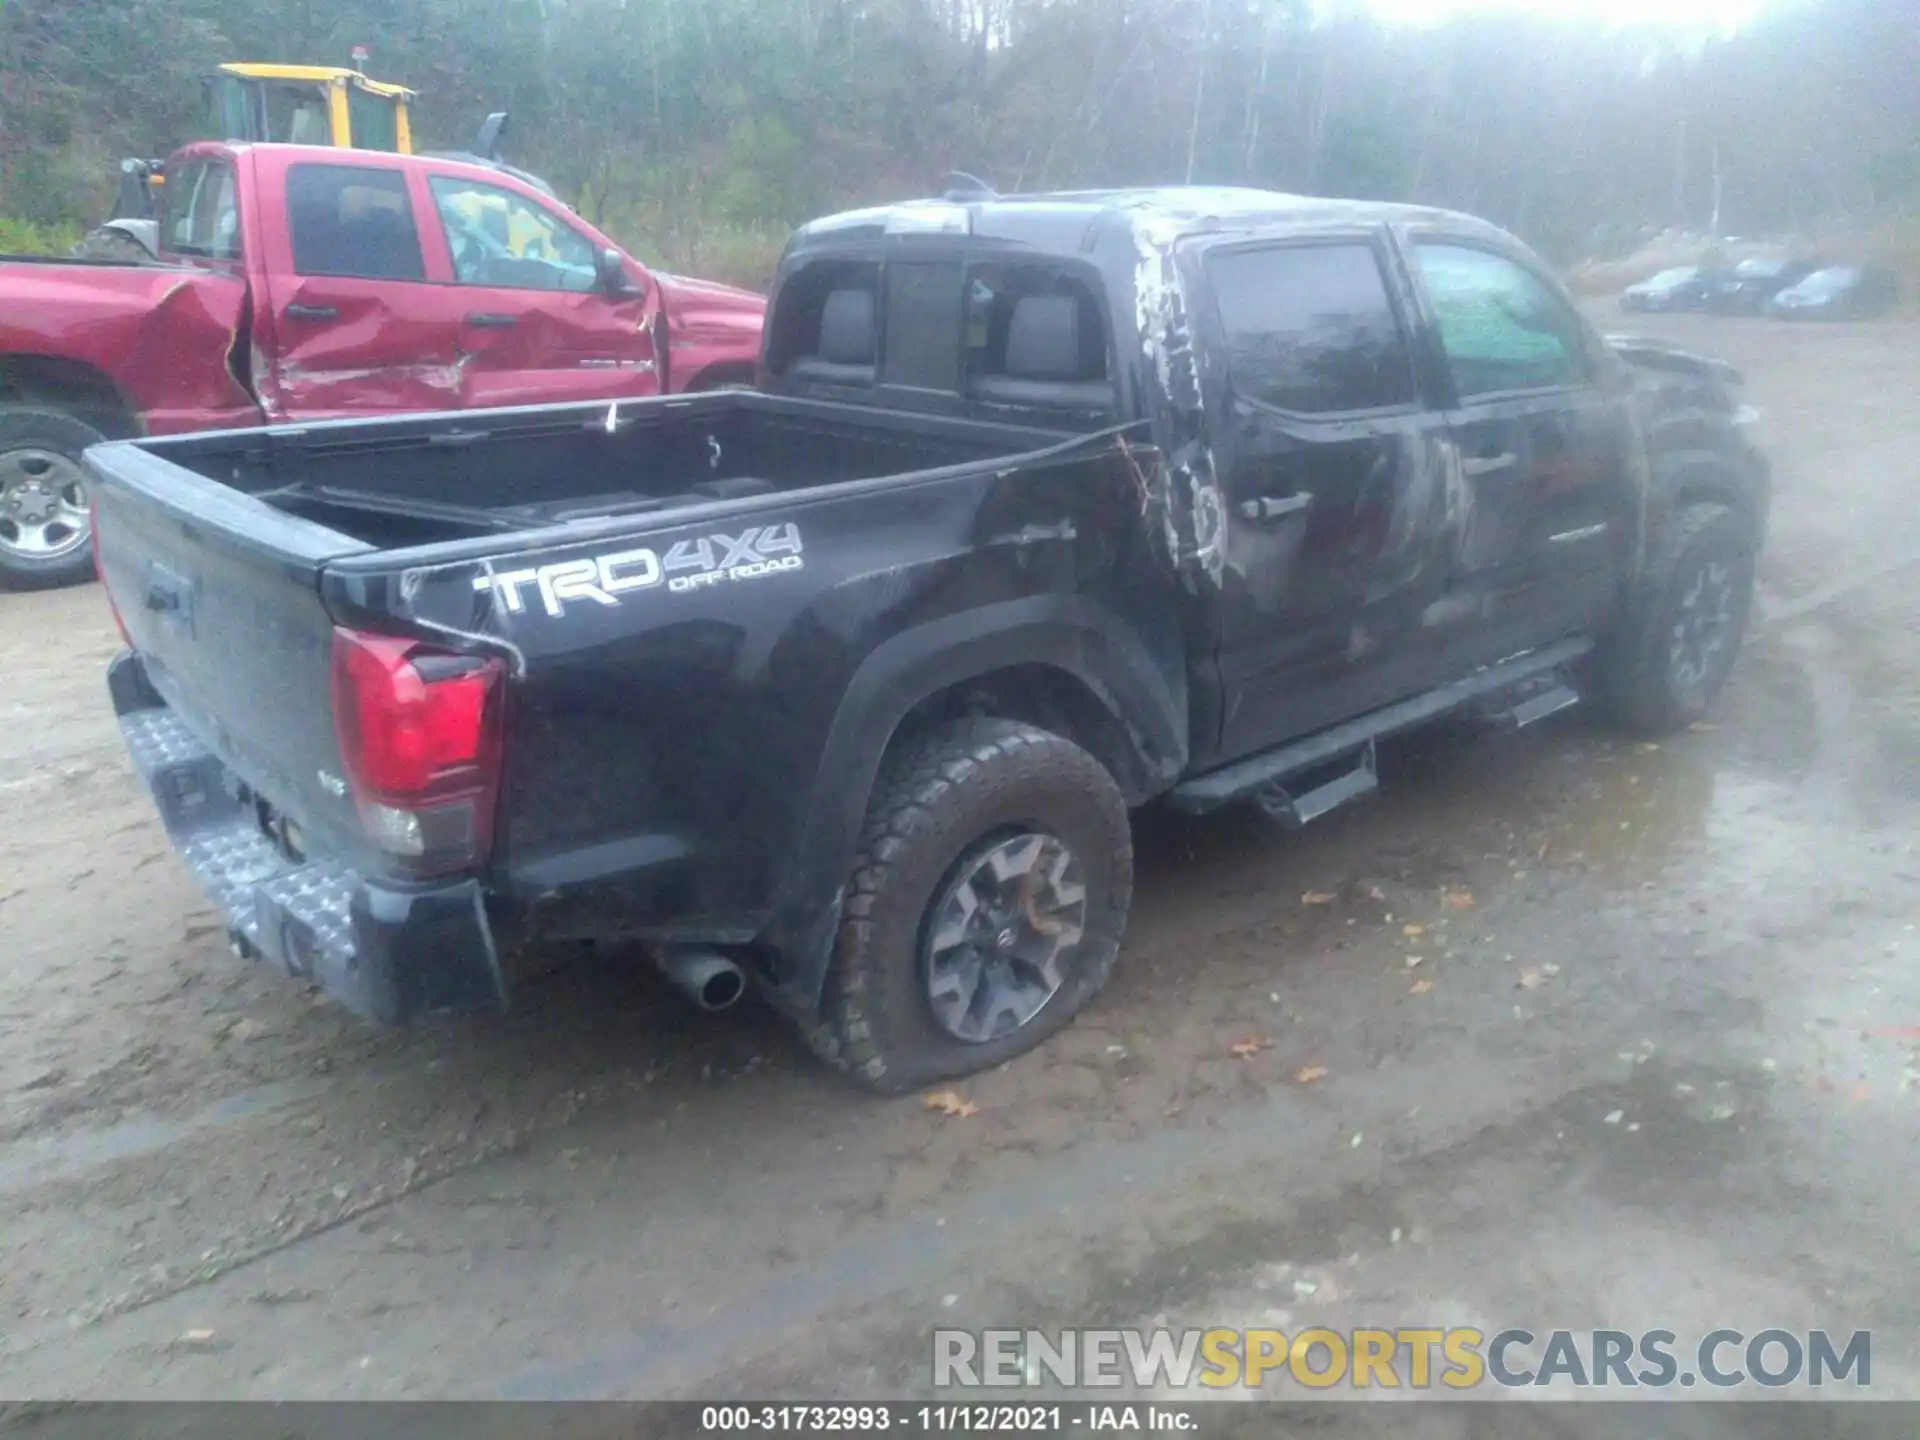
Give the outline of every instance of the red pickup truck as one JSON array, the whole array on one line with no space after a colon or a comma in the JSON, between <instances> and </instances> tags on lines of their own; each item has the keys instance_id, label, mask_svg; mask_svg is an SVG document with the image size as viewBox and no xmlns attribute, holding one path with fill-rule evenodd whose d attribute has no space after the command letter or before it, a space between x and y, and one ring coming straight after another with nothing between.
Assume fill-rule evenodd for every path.
<instances>
[{"instance_id":1,"label":"red pickup truck","mask_svg":"<svg viewBox=\"0 0 1920 1440\"><path fill-rule=\"evenodd\" d=\"M0 258L0 586L26 588L73 584L90 577L89 514L79 453L101 439L409 412L634 397L752 382L766 302L750 292L648 270L541 190L484 163L301 146L204 143L170 156L158 265Z\"/></svg>"}]
</instances>

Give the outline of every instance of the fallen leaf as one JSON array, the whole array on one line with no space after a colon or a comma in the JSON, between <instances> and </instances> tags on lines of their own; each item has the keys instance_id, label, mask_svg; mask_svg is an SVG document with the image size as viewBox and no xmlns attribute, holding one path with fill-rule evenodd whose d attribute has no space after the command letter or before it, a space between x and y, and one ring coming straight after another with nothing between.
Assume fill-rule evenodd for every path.
<instances>
[{"instance_id":1,"label":"fallen leaf","mask_svg":"<svg viewBox=\"0 0 1920 1440\"><path fill-rule=\"evenodd\" d=\"M1411 938L1423 935L1426 931L1426 926L1421 924L1407 924L1402 926L1402 934Z\"/></svg>"},{"instance_id":2,"label":"fallen leaf","mask_svg":"<svg viewBox=\"0 0 1920 1440\"><path fill-rule=\"evenodd\" d=\"M925 1107L952 1118L969 1118L979 1113L979 1106L961 1097L955 1090L948 1089L929 1093L922 1099Z\"/></svg>"},{"instance_id":3,"label":"fallen leaf","mask_svg":"<svg viewBox=\"0 0 1920 1440\"><path fill-rule=\"evenodd\" d=\"M1422 979L1414 982L1408 993L1415 995L1425 994L1433 988L1431 980Z\"/></svg>"},{"instance_id":4,"label":"fallen leaf","mask_svg":"<svg viewBox=\"0 0 1920 1440\"><path fill-rule=\"evenodd\" d=\"M1313 1084L1326 1076L1328 1070L1323 1066L1312 1065L1304 1067L1297 1071L1294 1077L1295 1082L1302 1085Z\"/></svg>"},{"instance_id":5,"label":"fallen leaf","mask_svg":"<svg viewBox=\"0 0 1920 1440\"><path fill-rule=\"evenodd\" d=\"M1449 889L1442 892L1442 902L1445 907L1450 909L1463 910L1472 908L1476 902L1472 891L1464 889ZM1541 850L1543 854L1546 848L1543 844Z\"/></svg>"},{"instance_id":6,"label":"fallen leaf","mask_svg":"<svg viewBox=\"0 0 1920 1440\"><path fill-rule=\"evenodd\" d=\"M1541 969L1533 968L1522 969L1518 977L1518 987L1528 990L1537 988L1546 983L1547 977Z\"/></svg>"},{"instance_id":7,"label":"fallen leaf","mask_svg":"<svg viewBox=\"0 0 1920 1440\"><path fill-rule=\"evenodd\" d=\"M1321 906L1333 904L1337 896L1331 892L1308 891L1301 894L1301 904L1307 906Z\"/></svg>"},{"instance_id":8,"label":"fallen leaf","mask_svg":"<svg viewBox=\"0 0 1920 1440\"><path fill-rule=\"evenodd\" d=\"M1272 1046L1272 1039L1264 1037L1250 1037L1234 1043L1230 1046L1230 1052L1241 1059L1250 1059Z\"/></svg>"}]
</instances>

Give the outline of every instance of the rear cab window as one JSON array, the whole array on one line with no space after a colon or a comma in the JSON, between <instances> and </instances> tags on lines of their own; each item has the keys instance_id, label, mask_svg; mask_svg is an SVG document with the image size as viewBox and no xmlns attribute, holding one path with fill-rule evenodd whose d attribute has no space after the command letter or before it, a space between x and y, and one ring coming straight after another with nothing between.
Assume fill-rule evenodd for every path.
<instances>
[{"instance_id":1,"label":"rear cab window","mask_svg":"<svg viewBox=\"0 0 1920 1440\"><path fill-rule=\"evenodd\" d=\"M325 164L299 164L289 168L286 182L289 231L295 272L302 276L325 276L424 282L425 269L406 176L397 169Z\"/></svg>"},{"instance_id":2,"label":"rear cab window","mask_svg":"<svg viewBox=\"0 0 1920 1440\"><path fill-rule=\"evenodd\" d=\"M1115 405L1105 307L1098 292L1087 279L1055 266L986 262L974 265L968 273L964 369L967 395L993 405L1057 411L1090 412L1111 410Z\"/></svg>"},{"instance_id":3,"label":"rear cab window","mask_svg":"<svg viewBox=\"0 0 1920 1440\"><path fill-rule=\"evenodd\" d=\"M878 377L880 265L875 261L822 259L797 270L781 286L769 324L767 363L771 372L801 382L839 386L872 386Z\"/></svg>"},{"instance_id":4,"label":"rear cab window","mask_svg":"<svg viewBox=\"0 0 1920 1440\"><path fill-rule=\"evenodd\" d=\"M164 246L170 252L185 257L230 261L240 260L242 252L236 184L232 164L220 159L190 160L168 177L164 190Z\"/></svg>"},{"instance_id":5,"label":"rear cab window","mask_svg":"<svg viewBox=\"0 0 1920 1440\"><path fill-rule=\"evenodd\" d=\"M1205 269L1226 347L1229 384L1238 398L1289 414L1315 416L1404 408L1415 403L1416 390L1409 352L1374 246L1363 239L1233 247L1210 252Z\"/></svg>"},{"instance_id":6,"label":"rear cab window","mask_svg":"<svg viewBox=\"0 0 1920 1440\"><path fill-rule=\"evenodd\" d=\"M768 351L769 371L794 383L873 389L876 403L951 411L982 408L1053 412L1057 418L1111 410L1114 402L1106 313L1096 283L1056 265L955 258L892 258L871 260L830 257L809 263L787 276L776 299Z\"/></svg>"}]
</instances>

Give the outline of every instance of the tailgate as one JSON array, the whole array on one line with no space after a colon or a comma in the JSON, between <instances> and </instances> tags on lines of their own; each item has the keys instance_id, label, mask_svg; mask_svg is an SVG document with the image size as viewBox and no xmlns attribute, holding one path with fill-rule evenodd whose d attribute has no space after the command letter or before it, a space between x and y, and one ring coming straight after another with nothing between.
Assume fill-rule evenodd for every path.
<instances>
[{"instance_id":1,"label":"tailgate","mask_svg":"<svg viewBox=\"0 0 1920 1440\"><path fill-rule=\"evenodd\" d=\"M319 570L328 559L366 551L367 545L312 522L288 515L167 458L183 441L109 443L87 452L102 580L154 688L172 711L249 788L334 854L358 849L360 832L340 772L330 696L332 624L318 593Z\"/></svg>"}]
</instances>

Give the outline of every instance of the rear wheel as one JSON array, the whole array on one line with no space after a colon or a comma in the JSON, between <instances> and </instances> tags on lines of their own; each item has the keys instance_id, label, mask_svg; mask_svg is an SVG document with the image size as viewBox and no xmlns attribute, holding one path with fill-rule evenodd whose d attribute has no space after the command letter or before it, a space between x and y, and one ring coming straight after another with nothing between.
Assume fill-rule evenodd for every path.
<instances>
[{"instance_id":1,"label":"rear wheel","mask_svg":"<svg viewBox=\"0 0 1920 1440\"><path fill-rule=\"evenodd\" d=\"M1727 679L1746 631L1755 581L1755 547L1752 526L1736 512L1720 504L1695 504L1680 510L1666 530L1619 627L1598 656L1598 678L1603 695L1615 717L1635 732L1654 735L1680 730L1704 717Z\"/></svg>"},{"instance_id":2,"label":"rear wheel","mask_svg":"<svg viewBox=\"0 0 1920 1440\"><path fill-rule=\"evenodd\" d=\"M877 789L850 885L814 1044L867 1086L891 1092L990 1068L1030 1049L1065 1026L1101 988L1115 963L1131 897L1132 852L1126 805L1110 775L1091 755L1058 735L1009 721L975 720L933 735L890 766Z\"/></svg>"},{"instance_id":3,"label":"rear wheel","mask_svg":"<svg viewBox=\"0 0 1920 1440\"><path fill-rule=\"evenodd\" d=\"M89 503L80 456L85 449L108 438L92 426L56 410L0 405L0 586L17 589L51 588L82 583L92 577Z\"/></svg>"}]
</instances>

